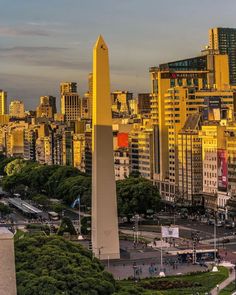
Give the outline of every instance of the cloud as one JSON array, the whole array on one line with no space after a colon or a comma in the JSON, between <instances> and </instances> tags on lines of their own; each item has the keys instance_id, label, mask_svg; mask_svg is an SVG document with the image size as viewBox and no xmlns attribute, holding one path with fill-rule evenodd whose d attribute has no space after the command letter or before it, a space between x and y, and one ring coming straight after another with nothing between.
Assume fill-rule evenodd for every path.
<instances>
[{"instance_id":1,"label":"cloud","mask_svg":"<svg viewBox=\"0 0 236 295\"><path fill-rule=\"evenodd\" d=\"M64 47L58 47L40 46L17 46L15 47L0 48L0 54L4 54L6 55L13 56L19 54L24 54L33 53L31 54L40 53L45 53L56 52L60 52L68 49Z\"/></svg>"},{"instance_id":2,"label":"cloud","mask_svg":"<svg viewBox=\"0 0 236 295\"><path fill-rule=\"evenodd\" d=\"M0 48L0 60L10 63L15 63L27 65L31 66L61 68L71 70L82 70L91 71L91 61L87 60L79 61L75 55L74 57L69 48L61 47L33 47L21 46L23 47L18 47Z\"/></svg>"},{"instance_id":3,"label":"cloud","mask_svg":"<svg viewBox=\"0 0 236 295\"><path fill-rule=\"evenodd\" d=\"M42 36L47 37L51 35L51 34L49 31L41 29L42 28L32 27L1 27L0 30L0 36Z\"/></svg>"}]
</instances>

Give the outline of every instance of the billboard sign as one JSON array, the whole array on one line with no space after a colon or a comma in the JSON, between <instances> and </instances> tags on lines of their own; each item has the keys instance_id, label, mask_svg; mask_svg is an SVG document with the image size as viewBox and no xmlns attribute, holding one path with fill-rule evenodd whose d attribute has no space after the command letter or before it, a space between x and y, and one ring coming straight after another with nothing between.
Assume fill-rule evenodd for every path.
<instances>
[{"instance_id":1,"label":"billboard sign","mask_svg":"<svg viewBox=\"0 0 236 295\"><path fill-rule=\"evenodd\" d=\"M162 238L179 238L179 228L177 227L166 226L162 226L161 229L161 234Z\"/></svg>"},{"instance_id":2,"label":"billboard sign","mask_svg":"<svg viewBox=\"0 0 236 295\"><path fill-rule=\"evenodd\" d=\"M225 191L227 190L228 181L227 178L227 153L225 149L218 149L217 154L217 162L218 170L217 168L218 185L218 189L222 191L222 190Z\"/></svg>"}]
</instances>

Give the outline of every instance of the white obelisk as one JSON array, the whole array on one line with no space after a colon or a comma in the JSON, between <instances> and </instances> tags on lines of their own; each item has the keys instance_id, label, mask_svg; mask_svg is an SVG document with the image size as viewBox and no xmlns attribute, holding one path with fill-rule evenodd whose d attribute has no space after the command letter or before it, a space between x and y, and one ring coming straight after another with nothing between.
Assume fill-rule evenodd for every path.
<instances>
[{"instance_id":1,"label":"white obelisk","mask_svg":"<svg viewBox=\"0 0 236 295\"><path fill-rule=\"evenodd\" d=\"M118 226L117 203L114 167L113 146L112 123L110 87L109 67L108 48L101 35L99 36L93 50L93 112L92 123L93 127L92 140L92 246L94 255L98 258L103 260L108 259L119 259L120 257Z\"/></svg>"}]
</instances>

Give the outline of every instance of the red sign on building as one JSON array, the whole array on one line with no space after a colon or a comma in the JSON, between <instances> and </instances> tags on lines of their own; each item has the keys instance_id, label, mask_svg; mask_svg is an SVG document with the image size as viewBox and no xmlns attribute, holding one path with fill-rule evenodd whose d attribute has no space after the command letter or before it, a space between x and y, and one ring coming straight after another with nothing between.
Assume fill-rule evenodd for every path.
<instances>
[{"instance_id":1,"label":"red sign on building","mask_svg":"<svg viewBox=\"0 0 236 295\"><path fill-rule=\"evenodd\" d=\"M127 148L128 146L128 133L118 133L118 147L121 148Z\"/></svg>"},{"instance_id":2,"label":"red sign on building","mask_svg":"<svg viewBox=\"0 0 236 295\"><path fill-rule=\"evenodd\" d=\"M228 183L227 182L227 154L226 150L222 149L218 149L218 153L217 151L218 157L218 189L220 190L224 190L224 192L227 188Z\"/></svg>"}]
</instances>

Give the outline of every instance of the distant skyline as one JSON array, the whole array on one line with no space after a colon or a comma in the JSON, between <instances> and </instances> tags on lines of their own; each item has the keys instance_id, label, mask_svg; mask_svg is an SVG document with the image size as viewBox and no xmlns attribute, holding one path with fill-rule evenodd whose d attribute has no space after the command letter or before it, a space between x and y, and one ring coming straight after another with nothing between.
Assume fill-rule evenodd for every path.
<instances>
[{"instance_id":1,"label":"distant skyline","mask_svg":"<svg viewBox=\"0 0 236 295\"><path fill-rule=\"evenodd\" d=\"M92 68L92 49L98 35L102 34L109 48L111 75L111 89L128 90L135 93L151 91L148 68L168 61L199 55L202 48L208 44L208 28L213 27L236 27L235 15L236 9L236 0L206 0L202 1L188 0L98 0L52 0L48 1L24 0L16 1L0 0L1 7L0 30L0 88L8 92L8 104L11 99L19 98L24 101L27 109L34 109L39 102L39 97L45 95L56 95L59 104L59 85L61 81L74 81L78 83L78 91L81 95L88 90L88 75Z\"/></svg>"}]
</instances>

